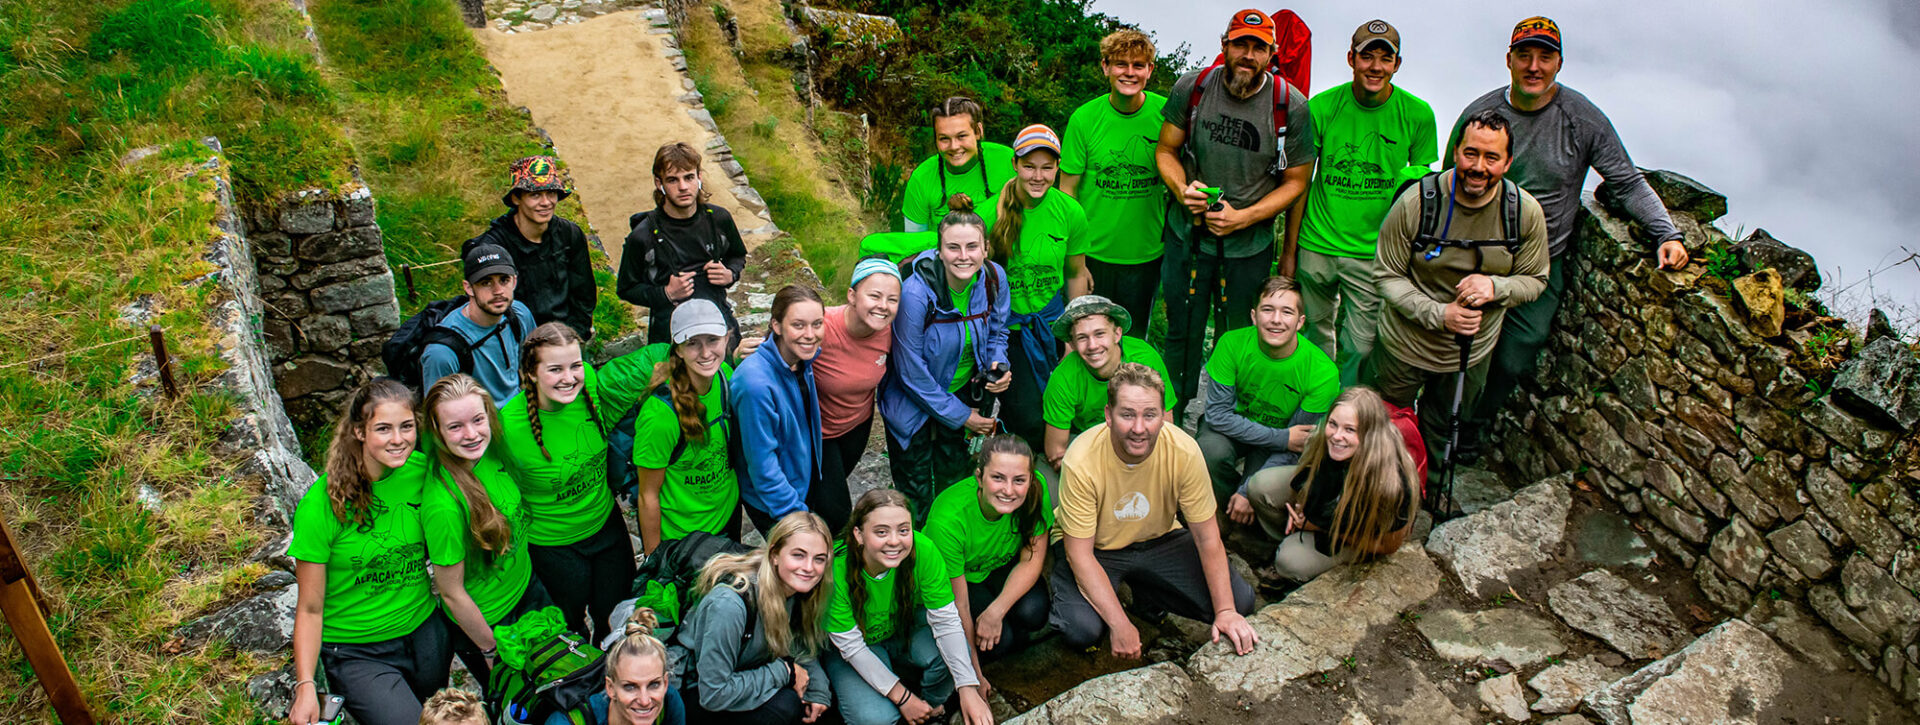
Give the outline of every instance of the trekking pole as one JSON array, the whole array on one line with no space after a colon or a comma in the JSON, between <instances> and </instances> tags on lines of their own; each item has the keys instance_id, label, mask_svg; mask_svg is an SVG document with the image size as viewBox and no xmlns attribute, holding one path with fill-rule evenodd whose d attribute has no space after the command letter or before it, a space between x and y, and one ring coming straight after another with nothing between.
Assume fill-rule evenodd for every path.
<instances>
[{"instance_id":1,"label":"trekking pole","mask_svg":"<svg viewBox=\"0 0 1920 725\"><path fill-rule=\"evenodd\" d=\"M1440 484L1432 497L1434 514L1437 523L1454 517L1453 485L1455 474L1455 465L1462 427L1461 418L1467 374L1474 335L1456 335L1459 352L1459 364L1449 418L1447 447Z\"/></svg>"}]
</instances>

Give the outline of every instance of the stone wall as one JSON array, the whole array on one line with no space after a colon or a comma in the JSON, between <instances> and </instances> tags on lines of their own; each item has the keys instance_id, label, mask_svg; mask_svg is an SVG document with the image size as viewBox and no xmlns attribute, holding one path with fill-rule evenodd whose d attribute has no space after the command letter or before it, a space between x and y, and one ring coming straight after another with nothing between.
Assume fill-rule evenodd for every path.
<instances>
[{"instance_id":1,"label":"stone wall","mask_svg":"<svg viewBox=\"0 0 1920 725\"><path fill-rule=\"evenodd\" d=\"M380 347L399 325L399 309L370 190L358 180L337 191L312 189L286 195L273 206L253 211L247 223L264 303L263 332L279 392L293 421L303 430L314 431L327 425L353 387L385 370L380 362Z\"/></svg>"},{"instance_id":2,"label":"stone wall","mask_svg":"<svg viewBox=\"0 0 1920 725\"><path fill-rule=\"evenodd\" d=\"M1651 172L1651 178L1699 261L1688 273L1655 270L1648 245L1609 200L1589 201L1580 219L1577 291L1562 308L1539 372L1511 401L1494 433L1490 459L1531 480L1567 470L1616 501L1671 555L1693 571L1704 594L1737 617L1803 603L1842 635L1854 659L1912 702L1920 700L1920 521L1920 473L1914 472L1912 427L1920 416L1920 365L1906 342L1885 334L1856 347L1833 319L1780 303L1783 297L1801 301L1820 284L1810 257L1759 232L1737 244L1709 224L1726 211L1725 198L1673 173ZM1705 266L1725 274L1759 270L1730 281L1701 274Z\"/></svg>"}]
</instances>

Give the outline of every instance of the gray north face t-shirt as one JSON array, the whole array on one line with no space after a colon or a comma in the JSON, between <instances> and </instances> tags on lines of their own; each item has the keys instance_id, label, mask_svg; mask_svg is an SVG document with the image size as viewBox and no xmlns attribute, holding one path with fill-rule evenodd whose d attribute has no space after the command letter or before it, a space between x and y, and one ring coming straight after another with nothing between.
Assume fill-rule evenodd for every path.
<instances>
[{"instance_id":1,"label":"gray north face t-shirt","mask_svg":"<svg viewBox=\"0 0 1920 725\"><path fill-rule=\"evenodd\" d=\"M1162 118L1188 133L1180 156L1189 179L1222 189L1224 201L1235 208L1247 208L1278 187L1281 179L1273 170L1314 163L1318 152L1308 99L1296 88L1288 84L1288 133L1282 148L1276 148L1272 79L1249 99L1236 99L1226 89L1227 68L1223 67L1207 79L1193 117L1195 128L1189 128L1188 101L1200 71L1184 74L1172 85ZM1273 224L1262 221L1222 239L1224 258L1249 258L1273 246ZM1167 225L1179 241L1190 244L1196 236L1201 238L1198 252L1216 254L1212 236L1192 224L1193 216L1177 198L1170 195Z\"/></svg>"}]
</instances>

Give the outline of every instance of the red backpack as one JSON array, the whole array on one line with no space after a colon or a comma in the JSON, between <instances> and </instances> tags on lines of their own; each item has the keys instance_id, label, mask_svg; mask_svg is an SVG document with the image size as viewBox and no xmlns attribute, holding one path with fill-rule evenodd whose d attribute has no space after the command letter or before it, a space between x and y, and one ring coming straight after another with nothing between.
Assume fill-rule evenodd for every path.
<instances>
[{"instance_id":1,"label":"red backpack","mask_svg":"<svg viewBox=\"0 0 1920 725\"><path fill-rule=\"evenodd\" d=\"M1309 94L1311 50L1311 31L1292 10L1280 10L1270 16L1277 31L1275 50L1268 68L1273 80L1273 119L1277 146L1283 147L1288 128L1288 118L1290 98L1289 86L1298 87L1303 95ZM1188 129L1196 128L1198 105L1207 82L1216 71L1225 65L1224 54L1218 54L1210 65L1200 71L1187 98Z\"/></svg>"},{"instance_id":2,"label":"red backpack","mask_svg":"<svg viewBox=\"0 0 1920 725\"><path fill-rule=\"evenodd\" d=\"M1398 429L1416 467L1417 482L1423 497L1427 478L1428 464L1427 453L1423 437L1419 430L1417 412L1412 408L1403 408L1387 401L1385 405L1389 413L1390 422Z\"/></svg>"}]
</instances>

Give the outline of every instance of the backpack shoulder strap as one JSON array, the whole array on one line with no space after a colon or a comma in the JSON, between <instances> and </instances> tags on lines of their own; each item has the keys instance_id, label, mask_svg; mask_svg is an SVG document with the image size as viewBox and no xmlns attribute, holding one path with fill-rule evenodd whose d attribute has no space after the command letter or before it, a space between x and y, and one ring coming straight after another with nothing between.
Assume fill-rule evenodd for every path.
<instances>
[{"instance_id":1,"label":"backpack shoulder strap","mask_svg":"<svg viewBox=\"0 0 1920 725\"><path fill-rule=\"evenodd\" d=\"M1518 185L1510 179L1502 179L1503 192L1502 197L1503 218L1505 229L1505 244L1510 252L1516 252L1521 244L1521 195Z\"/></svg>"},{"instance_id":2,"label":"backpack shoulder strap","mask_svg":"<svg viewBox=\"0 0 1920 725\"><path fill-rule=\"evenodd\" d=\"M1280 147L1280 151L1284 155L1284 142L1288 132L1291 88L1285 78L1276 71L1269 74L1273 82L1273 118L1276 135L1276 144Z\"/></svg>"},{"instance_id":3,"label":"backpack shoulder strap","mask_svg":"<svg viewBox=\"0 0 1920 725\"><path fill-rule=\"evenodd\" d=\"M455 354L459 370L464 373L472 374L474 361L472 354L472 346L464 337L454 330L434 324L424 332L421 348L423 358L427 346L438 344L445 346Z\"/></svg>"},{"instance_id":4,"label":"backpack shoulder strap","mask_svg":"<svg viewBox=\"0 0 1920 725\"><path fill-rule=\"evenodd\" d=\"M1433 237L1438 231L1440 205L1439 192L1439 173L1430 173L1418 180L1418 190L1420 206L1420 223L1417 236L1413 241L1417 249L1422 243L1420 239Z\"/></svg>"},{"instance_id":5,"label":"backpack shoulder strap","mask_svg":"<svg viewBox=\"0 0 1920 725\"><path fill-rule=\"evenodd\" d=\"M1188 96L1187 103L1188 126L1187 130L1188 134L1193 134L1197 118L1197 110L1206 84L1216 70L1222 66L1219 64L1215 64L1202 69L1197 76Z\"/></svg>"}]
</instances>

